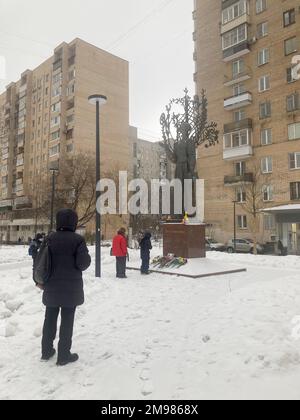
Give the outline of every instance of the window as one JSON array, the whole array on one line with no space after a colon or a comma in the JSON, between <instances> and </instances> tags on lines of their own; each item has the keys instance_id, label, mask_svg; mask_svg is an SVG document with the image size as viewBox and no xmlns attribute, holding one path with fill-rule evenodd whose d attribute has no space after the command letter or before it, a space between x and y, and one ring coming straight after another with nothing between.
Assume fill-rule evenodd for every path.
<instances>
[{"instance_id":1,"label":"window","mask_svg":"<svg viewBox=\"0 0 300 420\"><path fill-rule=\"evenodd\" d=\"M289 156L289 169L292 170L300 169L300 152L295 152L297 153L290 153Z\"/></svg>"},{"instance_id":2,"label":"window","mask_svg":"<svg viewBox=\"0 0 300 420\"><path fill-rule=\"evenodd\" d=\"M270 76L266 75L268 76L264 76L259 79L259 92L264 92L270 89Z\"/></svg>"},{"instance_id":3,"label":"window","mask_svg":"<svg viewBox=\"0 0 300 420\"><path fill-rule=\"evenodd\" d=\"M51 118L51 127L53 127L57 125L60 125L60 116L55 117Z\"/></svg>"},{"instance_id":4,"label":"window","mask_svg":"<svg viewBox=\"0 0 300 420\"><path fill-rule=\"evenodd\" d=\"M51 106L51 112L60 112L61 110L61 102L58 102L54 104Z\"/></svg>"},{"instance_id":5,"label":"window","mask_svg":"<svg viewBox=\"0 0 300 420\"><path fill-rule=\"evenodd\" d=\"M70 81L72 81L75 77L75 69L73 69L73 70L69 72L68 79Z\"/></svg>"},{"instance_id":6,"label":"window","mask_svg":"<svg viewBox=\"0 0 300 420\"><path fill-rule=\"evenodd\" d=\"M245 175L246 171L246 162L243 161L235 163L235 170L236 176L241 176Z\"/></svg>"},{"instance_id":7,"label":"window","mask_svg":"<svg viewBox=\"0 0 300 420\"><path fill-rule=\"evenodd\" d=\"M269 185L267 185L263 187L263 199L266 203L267 202L273 201L273 186Z\"/></svg>"},{"instance_id":8,"label":"window","mask_svg":"<svg viewBox=\"0 0 300 420\"><path fill-rule=\"evenodd\" d=\"M289 140L293 140L300 139L300 122L298 123L290 124L288 127L288 138Z\"/></svg>"},{"instance_id":9,"label":"window","mask_svg":"<svg viewBox=\"0 0 300 420\"><path fill-rule=\"evenodd\" d=\"M58 145L51 147L49 150L49 156L51 157L55 155L59 154L60 150L60 145Z\"/></svg>"},{"instance_id":10,"label":"window","mask_svg":"<svg viewBox=\"0 0 300 420\"><path fill-rule=\"evenodd\" d=\"M70 96L74 94L75 92L75 84L71 84L73 85L68 86L67 91L67 96Z\"/></svg>"},{"instance_id":11,"label":"window","mask_svg":"<svg viewBox=\"0 0 300 420\"><path fill-rule=\"evenodd\" d=\"M60 130L56 131L51 134L51 138L52 142L54 140L56 140L60 138Z\"/></svg>"},{"instance_id":12,"label":"window","mask_svg":"<svg viewBox=\"0 0 300 420\"><path fill-rule=\"evenodd\" d=\"M244 216L237 216L238 228L241 229L247 229L248 225L247 224L247 216L243 215Z\"/></svg>"},{"instance_id":13,"label":"window","mask_svg":"<svg viewBox=\"0 0 300 420\"><path fill-rule=\"evenodd\" d=\"M233 87L233 96L238 96L246 92L246 89L244 84L242 83L238 83L240 84L235 84Z\"/></svg>"},{"instance_id":14,"label":"window","mask_svg":"<svg viewBox=\"0 0 300 420\"><path fill-rule=\"evenodd\" d=\"M68 153L72 152L74 148L73 144L68 144L70 145L67 145L66 149Z\"/></svg>"},{"instance_id":15,"label":"window","mask_svg":"<svg viewBox=\"0 0 300 420\"><path fill-rule=\"evenodd\" d=\"M267 0L256 0L256 12L257 14L261 13L267 9Z\"/></svg>"},{"instance_id":16,"label":"window","mask_svg":"<svg viewBox=\"0 0 300 420\"><path fill-rule=\"evenodd\" d=\"M291 200L300 200L300 182L292 182L294 183L290 183L290 192Z\"/></svg>"},{"instance_id":17,"label":"window","mask_svg":"<svg viewBox=\"0 0 300 420\"><path fill-rule=\"evenodd\" d=\"M269 63L270 57L270 52L268 48L267 48L260 50L258 53L258 66L261 66L266 64Z\"/></svg>"},{"instance_id":18,"label":"window","mask_svg":"<svg viewBox=\"0 0 300 420\"><path fill-rule=\"evenodd\" d=\"M272 129L263 129L261 132L261 144L262 146L271 145L272 143Z\"/></svg>"},{"instance_id":19,"label":"window","mask_svg":"<svg viewBox=\"0 0 300 420\"><path fill-rule=\"evenodd\" d=\"M289 67L287 70L287 81L288 83L292 83L296 81L293 77L293 67Z\"/></svg>"},{"instance_id":20,"label":"window","mask_svg":"<svg viewBox=\"0 0 300 420\"><path fill-rule=\"evenodd\" d=\"M295 9L293 9L286 11L283 15L284 28L285 27L290 26L296 22L296 16Z\"/></svg>"},{"instance_id":21,"label":"window","mask_svg":"<svg viewBox=\"0 0 300 420\"><path fill-rule=\"evenodd\" d=\"M236 201L239 203L244 203L248 200L246 200L247 196L246 198L246 192L242 189L244 188L238 188L236 191Z\"/></svg>"},{"instance_id":22,"label":"window","mask_svg":"<svg viewBox=\"0 0 300 420\"><path fill-rule=\"evenodd\" d=\"M294 37L284 41L285 55L289 55L293 53L297 52L298 48L298 44L297 37Z\"/></svg>"},{"instance_id":23,"label":"window","mask_svg":"<svg viewBox=\"0 0 300 420\"><path fill-rule=\"evenodd\" d=\"M288 112L292 112L298 110L300 107L300 97L298 93L294 93L296 94L289 95L287 98L287 110Z\"/></svg>"},{"instance_id":24,"label":"window","mask_svg":"<svg viewBox=\"0 0 300 420\"><path fill-rule=\"evenodd\" d=\"M271 102L268 101L260 104L260 119L263 119L271 117Z\"/></svg>"},{"instance_id":25,"label":"window","mask_svg":"<svg viewBox=\"0 0 300 420\"><path fill-rule=\"evenodd\" d=\"M273 171L273 158L271 157L266 157L262 159L261 164L262 169L262 173L266 174L274 172Z\"/></svg>"},{"instance_id":26,"label":"window","mask_svg":"<svg viewBox=\"0 0 300 420\"><path fill-rule=\"evenodd\" d=\"M264 215L264 229L267 230L274 230L276 226L275 223L275 219L273 215Z\"/></svg>"},{"instance_id":27,"label":"window","mask_svg":"<svg viewBox=\"0 0 300 420\"><path fill-rule=\"evenodd\" d=\"M257 34L259 38L262 38L268 35L268 22L265 22L258 24L257 29Z\"/></svg>"},{"instance_id":28,"label":"window","mask_svg":"<svg viewBox=\"0 0 300 420\"><path fill-rule=\"evenodd\" d=\"M74 114L67 116L66 121L68 123L70 123L74 121Z\"/></svg>"},{"instance_id":29,"label":"window","mask_svg":"<svg viewBox=\"0 0 300 420\"><path fill-rule=\"evenodd\" d=\"M73 134L74 130L72 129L71 129L67 131L66 138L68 140L73 139L73 136L74 132Z\"/></svg>"},{"instance_id":30,"label":"window","mask_svg":"<svg viewBox=\"0 0 300 420\"><path fill-rule=\"evenodd\" d=\"M240 1L233 5L225 9L222 13L222 24L226 24L239 17L243 15L247 12L247 1L245 0L240 0Z\"/></svg>"},{"instance_id":31,"label":"window","mask_svg":"<svg viewBox=\"0 0 300 420\"><path fill-rule=\"evenodd\" d=\"M241 121L246 118L246 113L244 109L236 111L234 113L234 122L238 122Z\"/></svg>"},{"instance_id":32,"label":"window","mask_svg":"<svg viewBox=\"0 0 300 420\"><path fill-rule=\"evenodd\" d=\"M250 130L245 129L245 130L238 131L233 133L227 134L224 135L224 144L226 149L240 147L251 144L251 134Z\"/></svg>"},{"instance_id":33,"label":"window","mask_svg":"<svg viewBox=\"0 0 300 420\"><path fill-rule=\"evenodd\" d=\"M233 78L235 78L237 77L245 71L245 61L241 59L241 60L234 61L232 64L232 68Z\"/></svg>"},{"instance_id":34,"label":"window","mask_svg":"<svg viewBox=\"0 0 300 420\"><path fill-rule=\"evenodd\" d=\"M53 84L55 84L61 81L62 79L62 73L58 73L54 75L53 76Z\"/></svg>"},{"instance_id":35,"label":"window","mask_svg":"<svg viewBox=\"0 0 300 420\"><path fill-rule=\"evenodd\" d=\"M52 90L52 97L56 97L61 95L61 86L57 86L59 87L54 87Z\"/></svg>"},{"instance_id":36,"label":"window","mask_svg":"<svg viewBox=\"0 0 300 420\"><path fill-rule=\"evenodd\" d=\"M223 50L225 50L234 46L247 40L247 26L248 25L244 24L224 34L222 38L223 46Z\"/></svg>"}]
</instances>

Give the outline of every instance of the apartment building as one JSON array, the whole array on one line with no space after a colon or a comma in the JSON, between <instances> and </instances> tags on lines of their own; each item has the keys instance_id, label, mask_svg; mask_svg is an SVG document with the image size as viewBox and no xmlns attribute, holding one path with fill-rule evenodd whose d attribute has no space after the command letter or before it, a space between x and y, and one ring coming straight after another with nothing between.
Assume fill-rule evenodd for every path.
<instances>
[{"instance_id":1,"label":"apartment building","mask_svg":"<svg viewBox=\"0 0 300 420\"><path fill-rule=\"evenodd\" d=\"M220 130L220 142L218 146L207 149L201 148L198 155L199 175L206 180L206 219L217 239L224 241L232 238L236 223L239 238L251 238L251 213L247 208L245 189L254 189L261 183L261 208L266 209L260 218L259 240L266 242L281 239L290 252L300 252L300 81L294 77L292 59L300 53L300 2L295 0L195 0L194 22L195 60L196 65L195 80L197 92L206 89L209 102L209 118L217 122ZM234 205L232 201L236 201L236 219L234 219Z\"/></svg>"},{"instance_id":2,"label":"apartment building","mask_svg":"<svg viewBox=\"0 0 300 420\"><path fill-rule=\"evenodd\" d=\"M131 177L134 179L143 179L150 185L152 180L159 180L163 182L165 180L172 180L175 176L175 166L168 158L165 150L160 140L152 142L140 138L137 127L130 126L129 131L129 139L131 154ZM151 230L152 232L159 231L161 220L161 215L147 215L132 216L130 222L134 234L138 233L141 230ZM151 190L149 187L149 193Z\"/></svg>"},{"instance_id":3,"label":"apartment building","mask_svg":"<svg viewBox=\"0 0 300 420\"><path fill-rule=\"evenodd\" d=\"M130 148L132 156L132 174L133 178L138 178L143 179L150 183L154 179L162 180L166 179L170 180L174 178L175 170L175 165L168 160L164 147L159 140L152 142L144 140L139 137L137 128L131 126L129 135L130 143Z\"/></svg>"},{"instance_id":4,"label":"apartment building","mask_svg":"<svg viewBox=\"0 0 300 420\"><path fill-rule=\"evenodd\" d=\"M101 164L104 172L116 167L127 171L129 163L129 143L128 138L129 116L129 66L127 62L79 39L76 39L70 43L63 43L56 48L52 57L33 70L27 70L21 76L20 80L7 86L6 91L0 95L0 167L1 172L0 195L0 234L2 241L14 242L21 238L25 240L39 230L47 231L49 220L37 220L33 217L35 205L33 198L38 187L49 180L51 167L59 167L59 162L76 153L88 153L95 154L95 108L87 101L90 94L102 94L108 97L108 104L101 109Z\"/></svg>"}]
</instances>

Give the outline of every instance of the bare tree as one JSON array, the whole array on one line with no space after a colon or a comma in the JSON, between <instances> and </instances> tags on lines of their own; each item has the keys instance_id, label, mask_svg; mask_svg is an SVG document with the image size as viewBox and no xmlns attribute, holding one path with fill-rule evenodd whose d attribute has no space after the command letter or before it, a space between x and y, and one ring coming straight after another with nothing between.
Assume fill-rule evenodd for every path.
<instances>
[{"instance_id":1,"label":"bare tree","mask_svg":"<svg viewBox=\"0 0 300 420\"><path fill-rule=\"evenodd\" d=\"M70 208L77 212L79 217L79 225L83 226L90 222L95 215L96 211L96 189L95 160L93 156L86 154L79 154L60 162L59 171L56 180L56 187L54 205L55 212L62 208ZM32 192L30 196L37 225L40 219L49 219L49 212L51 201L51 194L52 186L50 177L44 178L40 177L32 188Z\"/></svg>"},{"instance_id":2,"label":"bare tree","mask_svg":"<svg viewBox=\"0 0 300 420\"><path fill-rule=\"evenodd\" d=\"M61 207L59 208L67 207L72 209L78 213L79 219L79 225L85 225L90 222L95 215L96 211L96 180L95 161L94 156L87 154L77 154L68 159L61 162L57 179L56 198L56 208Z\"/></svg>"}]
</instances>

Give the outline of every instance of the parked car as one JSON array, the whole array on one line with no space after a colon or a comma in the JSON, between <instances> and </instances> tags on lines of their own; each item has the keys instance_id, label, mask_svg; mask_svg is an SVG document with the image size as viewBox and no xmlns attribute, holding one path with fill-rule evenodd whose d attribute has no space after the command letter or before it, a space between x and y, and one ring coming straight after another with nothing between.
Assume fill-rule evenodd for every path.
<instances>
[{"instance_id":1,"label":"parked car","mask_svg":"<svg viewBox=\"0 0 300 420\"><path fill-rule=\"evenodd\" d=\"M243 253L253 253L254 251L254 244L253 240L249 239L237 239L236 242L236 252ZM229 253L233 253L235 252L234 239L233 239L228 242L227 247L227 252ZM264 253L264 249L262 245L258 244L257 245L257 251L260 255Z\"/></svg>"},{"instance_id":2,"label":"parked car","mask_svg":"<svg viewBox=\"0 0 300 420\"><path fill-rule=\"evenodd\" d=\"M222 252L226 251L226 245L222 243L220 243L215 240L208 238L206 240L206 250L209 251L217 251Z\"/></svg>"}]
</instances>

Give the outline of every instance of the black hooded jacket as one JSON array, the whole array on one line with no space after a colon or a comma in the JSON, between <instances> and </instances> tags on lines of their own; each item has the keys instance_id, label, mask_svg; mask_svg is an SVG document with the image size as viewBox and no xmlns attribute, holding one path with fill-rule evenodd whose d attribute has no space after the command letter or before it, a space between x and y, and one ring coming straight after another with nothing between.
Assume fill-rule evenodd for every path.
<instances>
[{"instance_id":1,"label":"black hooded jacket","mask_svg":"<svg viewBox=\"0 0 300 420\"><path fill-rule=\"evenodd\" d=\"M152 237L151 233L146 233L142 239L140 243L141 254L141 258L146 258L150 257L150 251L152 248L151 237Z\"/></svg>"},{"instance_id":2,"label":"black hooded jacket","mask_svg":"<svg viewBox=\"0 0 300 420\"><path fill-rule=\"evenodd\" d=\"M44 288L43 301L44 305L50 307L63 307L72 308L84 304L84 297L82 273L91 265L91 259L85 241L81 236L75 233L78 222L78 215L72 210L67 209L59 211L56 217L57 227L57 232L50 234L50 248L52 259L52 274Z\"/></svg>"}]
</instances>

